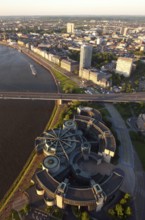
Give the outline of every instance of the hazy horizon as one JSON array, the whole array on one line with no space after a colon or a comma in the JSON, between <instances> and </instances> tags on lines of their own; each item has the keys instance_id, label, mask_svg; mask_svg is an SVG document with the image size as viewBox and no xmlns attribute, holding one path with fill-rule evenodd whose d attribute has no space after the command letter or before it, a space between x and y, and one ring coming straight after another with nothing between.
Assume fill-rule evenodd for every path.
<instances>
[{"instance_id":1,"label":"hazy horizon","mask_svg":"<svg viewBox=\"0 0 145 220\"><path fill-rule=\"evenodd\" d=\"M133 0L135 1L129 0L127 1L123 0L118 2L115 0L89 0L91 1L85 0L74 0L70 2L66 0L52 0L54 1L46 0L34 0L36 1L32 0L31 1L27 0L4 0L0 5L0 16L74 16L91 16L89 15L96 16L102 16L100 15L113 16L145 16L145 1L143 0Z\"/></svg>"},{"instance_id":2,"label":"hazy horizon","mask_svg":"<svg viewBox=\"0 0 145 220\"><path fill-rule=\"evenodd\" d=\"M133 15L121 14L106 14L108 15L104 14L97 15L93 14L74 14L76 15L72 14L55 14L51 15L47 14L23 14L19 15L21 14L12 15L10 14L8 15L0 15L0 17L32 17L30 16L37 17L41 17L45 16L50 17L60 17L58 16L67 17L77 17L75 16L81 17L85 16L92 17L98 17L102 16L106 17L110 16L111 17L135 17L133 16L138 17L145 17L145 15L133 14L135 15L131 14Z\"/></svg>"}]
</instances>

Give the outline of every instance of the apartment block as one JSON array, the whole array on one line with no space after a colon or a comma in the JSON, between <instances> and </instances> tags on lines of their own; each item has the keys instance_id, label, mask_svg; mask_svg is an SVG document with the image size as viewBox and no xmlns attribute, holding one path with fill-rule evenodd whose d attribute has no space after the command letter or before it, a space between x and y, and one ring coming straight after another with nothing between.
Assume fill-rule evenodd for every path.
<instances>
[{"instance_id":1,"label":"apartment block","mask_svg":"<svg viewBox=\"0 0 145 220\"><path fill-rule=\"evenodd\" d=\"M67 23L67 33L74 33L74 23Z\"/></svg>"},{"instance_id":2,"label":"apartment block","mask_svg":"<svg viewBox=\"0 0 145 220\"><path fill-rule=\"evenodd\" d=\"M116 72L117 73L121 75L124 75L125 77L129 77L131 74L133 64L133 60L132 58L120 57L119 57L117 61Z\"/></svg>"},{"instance_id":3,"label":"apartment block","mask_svg":"<svg viewBox=\"0 0 145 220\"><path fill-rule=\"evenodd\" d=\"M79 69L79 65L78 62L77 62L73 60L62 59L61 62L61 68L62 68L68 71L69 72L73 72Z\"/></svg>"}]
</instances>

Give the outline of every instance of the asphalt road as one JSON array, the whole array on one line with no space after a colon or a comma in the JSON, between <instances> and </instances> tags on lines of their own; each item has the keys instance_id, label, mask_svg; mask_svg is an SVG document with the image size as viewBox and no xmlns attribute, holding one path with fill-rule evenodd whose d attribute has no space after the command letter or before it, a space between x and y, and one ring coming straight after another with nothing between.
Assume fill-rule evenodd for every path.
<instances>
[{"instance_id":1,"label":"asphalt road","mask_svg":"<svg viewBox=\"0 0 145 220\"><path fill-rule=\"evenodd\" d=\"M87 94L74 94L56 93L49 93L27 92L0 92L0 98L3 99L24 99L43 100L57 100L59 99L68 101L69 100L89 101L108 102L112 102L110 103L117 102L134 102L145 101L145 92L140 92L133 94L134 93L128 94L130 93L112 94L91 94L93 95Z\"/></svg>"}]
</instances>

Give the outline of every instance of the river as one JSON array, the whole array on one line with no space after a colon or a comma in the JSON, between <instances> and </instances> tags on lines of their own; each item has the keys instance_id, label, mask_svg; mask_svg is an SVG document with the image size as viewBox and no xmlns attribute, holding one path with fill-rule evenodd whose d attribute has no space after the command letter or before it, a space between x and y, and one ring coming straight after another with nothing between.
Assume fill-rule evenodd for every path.
<instances>
[{"instance_id":1,"label":"river","mask_svg":"<svg viewBox=\"0 0 145 220\"><path fill-rule=\"evenodd\" d=\"M26 162L30 154L34 148L34 140L44 129L51 115L54 105L54 101L46 101L6 100L0 100L0 200L1 200L19 173ZM43 92L56 92L57 89L53 78L49 72L44 68L23 54L14 49L4 46L0 46L0 91L20 91ZM37 71L37 76L33 75L30 68L31 63Z\"/></svg>"}]
</instances>

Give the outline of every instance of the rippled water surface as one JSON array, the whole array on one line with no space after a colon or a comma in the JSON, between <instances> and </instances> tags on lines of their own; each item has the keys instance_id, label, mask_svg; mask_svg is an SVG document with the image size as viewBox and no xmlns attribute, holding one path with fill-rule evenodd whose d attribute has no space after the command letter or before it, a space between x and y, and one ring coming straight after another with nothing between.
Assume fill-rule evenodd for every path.
<instances>
[{"instance_id":1,"label":"rippled water surface","mask_svg":"<svg viewBox=\"0 0 145 220\"><path fill-rule=\"evenodd\" d=\"M11 185L21 170L34 147L34 139L42 132L48 121L51 115L54 105L54 101L45 101L7 100L0 100L0 199L2 199L4 195ZM0 46L0 91L22 91L45 92L56 92L56 87L53 78L49 72L41 66L23 54L14 49L2 46ZM30 64L34 65L37 72L37 77L33 76L30 68Z\"/></svg>"}]
</instances>

